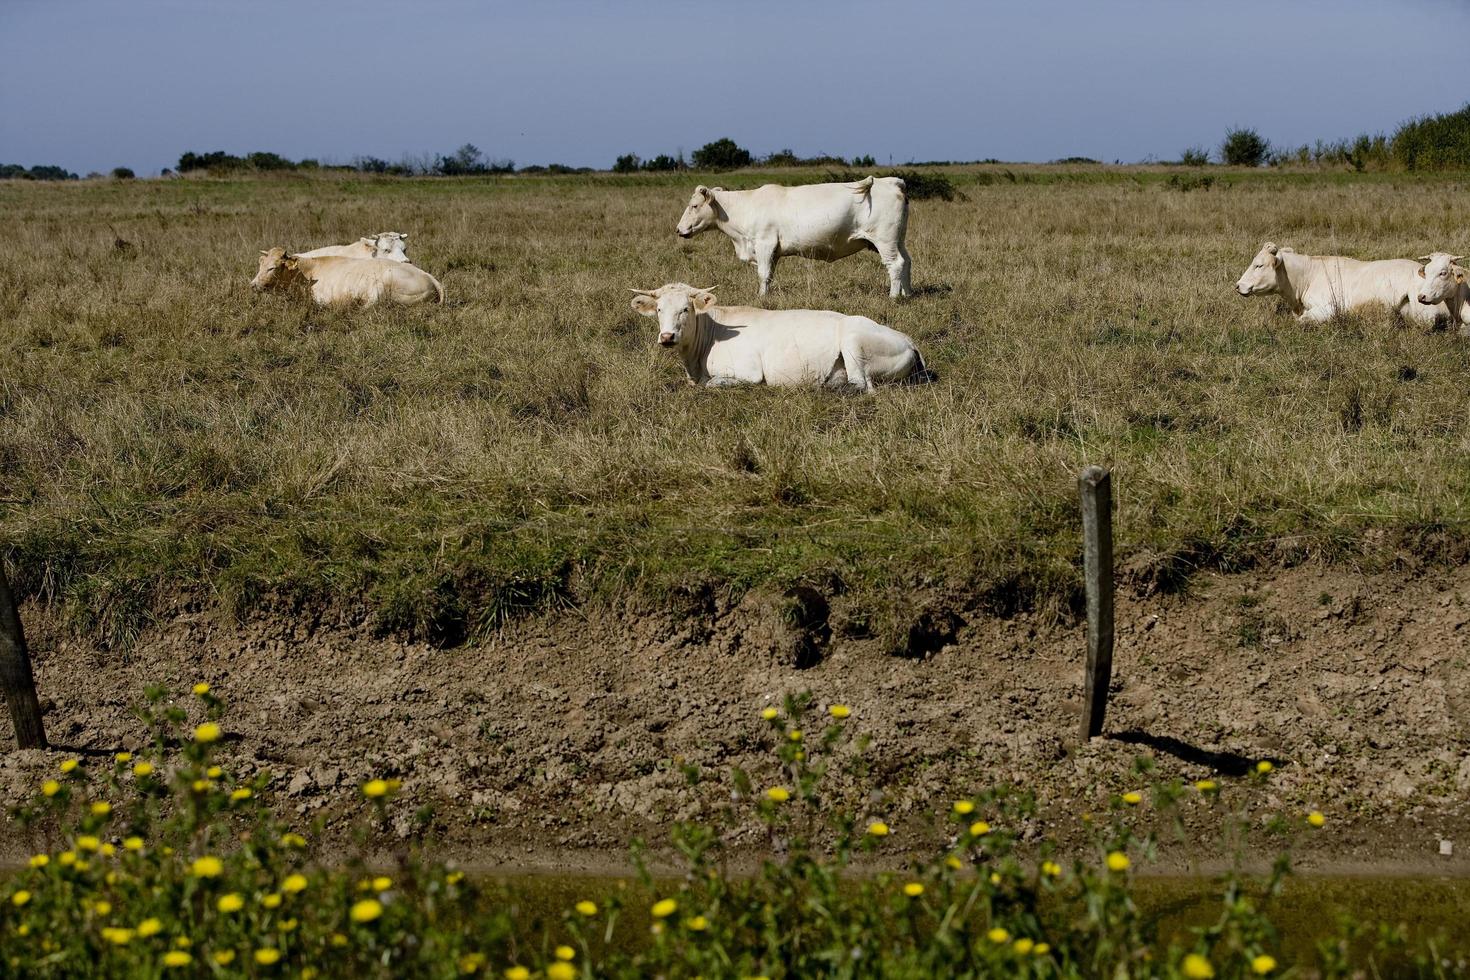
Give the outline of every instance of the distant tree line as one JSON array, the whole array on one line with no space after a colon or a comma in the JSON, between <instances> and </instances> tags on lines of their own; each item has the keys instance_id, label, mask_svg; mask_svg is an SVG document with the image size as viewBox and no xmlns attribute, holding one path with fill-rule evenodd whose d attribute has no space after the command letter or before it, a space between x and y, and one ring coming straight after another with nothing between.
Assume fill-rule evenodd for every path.
<instances>
[{"instance_id":1,"label":"distant tree line","mask_svg":"<svg viewBox=\"0 0 1470 980\"><path fill-rule=\"evenodd\" d=\"M1239 127L1228 130L1214 158L1225 164L1244 166L1311 166L1344 168L1356 171L1417 171L1470 170L1470 103L1456 112L1419 117L1403 123L1391 134L1361 134L1354 138L1335 141L1322 141L1293 148L1274 146L1254 129ZM1211 152L1203 146L1196 146L1183 151L1180 162L1189 166L1203 166L1211 163Z\"/></svg>"},{"instance_id":2,"label":"distant tree line","mask_svg":"<svg viewBox=\"0 0 1470 980\"><path fill-rule=\"evenodd\" d=\"M40 165L29 168L18 164L0 164L0 179L19 179L57 181L79 180L78 174L68 171L61 167L49 165Z\"/></svg>"},{"instance_id":3,"label":"distant tree line","mask_svg":"<svg viewBox=\"0 0 1470 980\"><path fill-rule=\"evenodd\" d=\"M758 157L728 138L721 138L705 145L694 151L687 163L681 150L674 156L664 154L645 160L632 153L621 155L615 160L612 170L617 173L699 170L729 171L756 165L768 167L830 166L874 167L875 163L870 155L856 157L849 161L841 157L822 154L812 157L801 157L788 148L776 151L764 157Z\"/></svg>"}]
</instances>

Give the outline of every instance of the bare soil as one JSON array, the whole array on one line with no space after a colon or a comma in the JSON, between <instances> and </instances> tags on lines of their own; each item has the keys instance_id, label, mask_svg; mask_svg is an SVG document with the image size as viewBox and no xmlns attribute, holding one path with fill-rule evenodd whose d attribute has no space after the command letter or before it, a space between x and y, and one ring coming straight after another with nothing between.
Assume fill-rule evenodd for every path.
<instances>
[{"instance_id":1,"label":"bare soil","mask_svg":"<svg viewBox=\"0 0 1470 980\"><path fill-rule=\"evenodd\" d=\"M205 608L181 608L123 653L76 641L45 606L24 608L53 751L0 755L0 803L11 805L33 790L65 753L140 748L145 732L129 711L152 683L180 691L202 679L229 703L227 752L238 771L268 770L282 810L345 842L361 814L356 787L371 776L397 775L405 784L382 842L428 836L438 852L481 868L590 872L623 871L630 840L664 841L669 824L728 798L730 767L775 780L771 740L757 713L789 692L811 691L818 705L850 704L850 729L871 739L867 777L838 776L831 797L893 824L898 848L920 848L943 835L933 818L963 794L1009 782L1037 793L1040 814L1024 838L1080 848L1083 813L1105 810L1112 794L1140 785L1133 760L1149 755L1163 777L1218 779L1225 799L1259 817L1324 810L1327 828L1300 836L1298 866L1324 871L1464 874L1470 863L1470 566L1376 574L1310 565L1249 574L1196 575L1187 594L1120 593L1114 683L1105 737L1076 744L1084 628L1037 613L998 619L916 594L908 657L896 657L854 625L863 619L841 596L728 596L693 589L684 610L573 610L514 622L485 644L444 649L377 635L362 610L316 612L269 604L244 623L227 622ZM1209 868L1230 859L1219 841L1219 815L1186 805L1186 838L1162 850L1162 866L1173 871ZM769 843L755 826L735 832L753 859L766 853ZM693 762L714 778L691 791L679 767ZM1263 757L1277 768L1263 783L1245 775ZM29 845L9 833L0 859L14 859Z\"/></svg>"}]
</instances>

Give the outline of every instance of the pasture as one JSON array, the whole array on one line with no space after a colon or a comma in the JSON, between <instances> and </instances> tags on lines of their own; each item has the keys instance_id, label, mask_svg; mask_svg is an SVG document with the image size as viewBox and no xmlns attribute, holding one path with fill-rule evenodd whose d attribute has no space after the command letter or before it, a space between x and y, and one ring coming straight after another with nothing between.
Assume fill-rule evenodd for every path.
<instances>
[{"instance_id":1,"label":"pasture","mask_svg":"<svg viewBox=\"0 0 1470 980\"><path fill-rule=\"evenodd\" d=\"M305 782L316 807L374 758L430 771L456 828L494 820L519 834L549 811L592 799L616 821L559 838L571 846L619 841L676 813L668 756L719 764L746 758L743 728L754 706L802 689L863 707L889 788L913 806L999 770L1060 800L1085 800L1098 779L1121 790L1133 755L1145 750L1189 779L1243 756L1298 760L1280 779L1300 806L1335 806L1377 836L1380 816L1423 804L1444 815L1470 775L1461 762L1467 662L1454 637L1465 621L1470 343L1371 311L1308 327L1231 287L1262 240L1367 258L1463 249L1448 178L1213 171L1213 186L1159 169L956 168L961 201L915 200L909 228L916 298L893 304L878 260L867 253L831 265L784 259L767 305L860 312L912 335L941 382L862 397L815 391L693 389L627 291L678 280L717 288L723 303L758 303L755 277L717 233L682 243L672 233L693 178L608 176L472 180L316 178L0 184L12 240L0 273L0 541L36 638L39 680L57 726L102 743L136 736L126 708L155 680L204 678L250 704L257 763ZM1097 760L1059 763L1077 705L1080 538L1075 472L1092 461L1114 468L1121 607L1114 727L1135 739L1091 748ZM247 288L260 248L318 245L391 229L410 233L410 257L444 282L446 306L338 312ZM698 178L731 186L823 176L782 171ZM794 670L807 631L820 642L818 669ZM1225 755L1165 751L1159 737Z\"/></svg>"}]
</instances>

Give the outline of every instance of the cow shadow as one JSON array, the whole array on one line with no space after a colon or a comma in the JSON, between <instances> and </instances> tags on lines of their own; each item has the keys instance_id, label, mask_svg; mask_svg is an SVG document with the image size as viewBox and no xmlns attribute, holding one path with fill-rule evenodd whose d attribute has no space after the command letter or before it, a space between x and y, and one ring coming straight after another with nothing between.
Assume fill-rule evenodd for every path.
<instances>
[{"instance_id":1,"label":"cow shadow","mask_svg":"<svg viewBox=\"0 0 1470 980\"><path fill-rule=\"evenodd\" d=\"M1104 736L1110 740L1132 745L1141 745L1169 755L1191 764L1209 768L1221 775L1231 777L1242 777L1254 771L1259 761L1263 759L1272 763L1273 767L1279 767L1286 762L1268 756L1260 757L1250 757L1234 752L1203 749L1171 736L1159 736L1138 729Z\"/></svg>"}]
</instances>

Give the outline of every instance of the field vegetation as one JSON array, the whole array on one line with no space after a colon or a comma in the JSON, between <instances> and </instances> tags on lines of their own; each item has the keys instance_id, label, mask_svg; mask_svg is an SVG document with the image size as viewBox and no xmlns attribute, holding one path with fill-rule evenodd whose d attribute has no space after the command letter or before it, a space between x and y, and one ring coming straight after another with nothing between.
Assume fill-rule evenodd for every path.
<instances>
[{"instance_id":1,"label":"field vegetation","mask_svg":"<svg viewBox=\"0 0 1470 980\"><path fill-rule=\"evenodd\" d=\"M1035 607L1070 617L1079 599L1076 470L1095 461L1115 468L1120 563L1140 588L1183 589L1194 570L1318 559L1384 567L1403 558L1458 561L1466 552L1469 348L1454 331L1418 332L1381 309L1308 328L1230 287L1262 240L1366 258L1466 250L1465 231L1443 200L1460 178L1227 171L1208 183L1163 168L953 167L941 174L960 194L915 203L909 231L917 298L891 304L878 263L863 255L832 265L787 259L769 304L863 313L913 335L942 383L859 398L823 392L693 390L628 303L628 289L678 280L715 287L723 303L757 303L754 276L719 235L682 243L672 233L691 178L650 174L409 180L329 175L0 185L14 240L0 279L0 546L18 592L61 605L77 632L121 644L181 597L241 612L269 593L303 604L364 603L381 629L450 645L530 610L630 599L673 602L695 590L808 585L862 597L871 618L851 626L902 642L916 594L941 594L958 607L1002 614ZM432 309L328 311L247 288L259 248L318 246L385 229L410 232L412 259L444 281L450 302ZM729 187L756 186L770 175L748 170L716 178ZM814 171L782 172L781 180L824 178Z\"/></svg>"}]
</instances>

